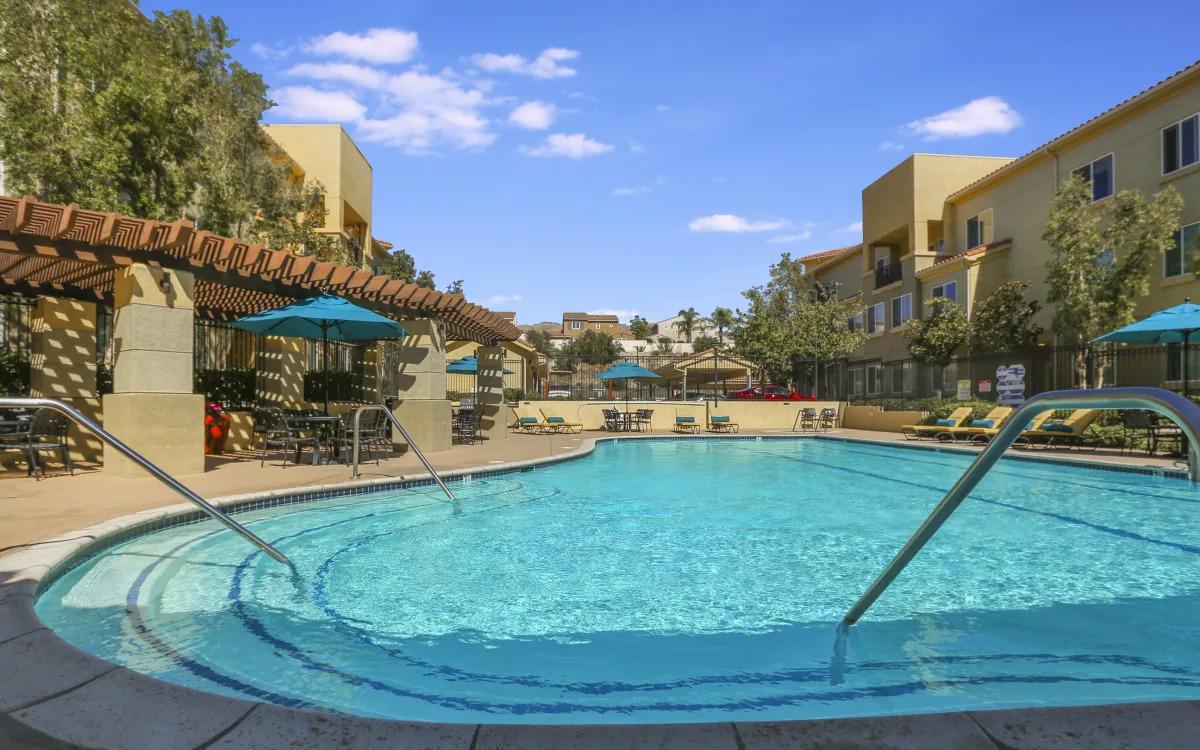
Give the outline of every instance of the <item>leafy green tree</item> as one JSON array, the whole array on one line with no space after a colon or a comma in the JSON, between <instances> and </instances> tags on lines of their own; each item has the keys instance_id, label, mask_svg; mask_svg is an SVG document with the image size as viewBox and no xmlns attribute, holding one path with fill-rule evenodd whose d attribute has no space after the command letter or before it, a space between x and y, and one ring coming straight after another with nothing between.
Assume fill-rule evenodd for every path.
<instances>
[{"instance_id":1,"label":"leafy green tree","mask_svg":"<svg viewBox=\"0 0 1200 750\"><path fill-rule=\"evenodd\" d=\"M725 334L735 324L735 317L733 311L728 308L722 307L716 307L709 319L716 328L719 346L725 347Z\"/></svg>"},{"instance_id":2,"label":"leafy green tree","mask_svg":"<svg viewBox=\"0 0 1200 750\"><path fill-rule=\"evenodd\" d=\"M541 329L533 328L525 332L524 336L528 342L537 352L547 355L553 355L556 349L549 333Z\"/></svg>"},{"instance_id":3,"label":"leafy green tree","mask_svg":"<svg viewBox=\"0 0 1200 750\"><path fill-rule=\"evenodd\" d=\"M377 265L377 272L391 277L400 280L430 289L435 289L434 276L430 271L418 271L413 257L406 249L400 248L392 251ZM461 286L461 279L457 283Z\"/></svg>"},{"instance_id":4,"label":"leafy green tree","mask_svg":"<svg viewBox=\"0 0 1200 750\"><path fill-rule=\"evenodd\" d=\"M651 325L645 318L639 315L635 315L630 321L629 326L631 335L636 339L641 340L649 340L651 333Z\"/></svg>"},{"instance_id":5,"label":"leafy green tree","mask_svg":"<svg viewBox=\"0 0 1200 750\"><path fill-rule=\"evenodd\" d=\"M668 336L663 335L658 337L656 341L657 345L653 352L654 354L665 355L674 353L674 341Z\"/></svg>"},{"instance_id":6,"label":"leafy green tree","mask_svg":"<svg viewBox=\"0 0 1200 750\"><path fill-rule=\"evenodd\" d=\"M903 333L908 340L908 350L911 357L920 363L944 368L952 361L956 354L970 339L971 328L964 308L953 300L945 297L936 297L927 302L928 311L923 319L910 319Z\"/></svg>"},{"instance_id":7,"label":"leafy green tree","mask_svg":"<svg viewBox=\"0 0 1200 750\"><path fill-rule=\"evenodd\" d=\"M1078 384L1089 385L1087 361L1093 339L1109 330L1131 323L1138 298L1148 293L1150 268L1173 245L1183 201L1172 186L1159 191L1149 202L1137 191L1119 191L1103 208L1092 207L1090 184L1076 176L1062 184L1051 206L1043 237L1052 250L1047 266L1048 299L1054 306L1054 330L1060 341L1075 348L1075 369ZM1096 374L1097 382L1103 383L1105 360L1100 361Z\"/></svg>"},{"instance_id":8,"label":"leafy green tree","mask_svg":"<svg viewBox=\"0 0 1200 750\"><path fill-rule=\"evenodd\" d=\"M687 342L691 342L694 331L702 319L699 314L692 306L687 309L681 309L678 313L679 319L673 324L675 328L680 334L684 335Z\"/></svg>"},{"instance_id":9,"label":"leafy green tree","mask_svg":"<svg viewBox=\"0 0 1200 750\"><path fill-rule=\"evenodd\" d=\"M705 334L696 337L692 343L693 352L702 352L708 350L715 349L720 347L720 342L718 338Z\"/></svg>"},{"instance_id":10,"label":"leafy green tree","mask_svg":"<svg viewBox=\"0 0 1200 750\"><path fill-rule=\"evenodd\" d=\"M436 289L434 275L431 271L423 270L418 273L413 281L418 286L430 289Z\"/></svg>"},{"instance_id":11,"label":"leafy green tree","mask_svg":"<svg viewBox=\"0 0 1200 750\"><path fill-rule=\"evenodd\" d=\"M971 318L971 351L980 354L1006 353L1034 346L1044 329L1033 321L1040 307L1036 300L1025 300L1024 294L1030 285L1028 281L1012 281L1001 285L986 298L976 303Z\"/></svg>"},{"instance_id":12,"label":"leafy green tree","mask_svg":"<svg viewBox=\"0 0 1200 750\"><path fill-rule=\"evenodd\" d=\"M448 284L445 291L451 294L457 294L462 295L464 294L463 287L463 279L457 279Z\"/></svg>"},{"instance_id":13,"label":"leafy green tree","mask_svg":"<svg viewBox=\"0 0 1200 750\"><path fill-rule=\"evenodd\" d=\"M569 370L574 371L576 363L580 361L596 364L607 364L617 359L622 351L610 334L595 330L587 330L580 336L561 347L556 356L556 366L561 370Z\"/></svg>"}]
</instances>

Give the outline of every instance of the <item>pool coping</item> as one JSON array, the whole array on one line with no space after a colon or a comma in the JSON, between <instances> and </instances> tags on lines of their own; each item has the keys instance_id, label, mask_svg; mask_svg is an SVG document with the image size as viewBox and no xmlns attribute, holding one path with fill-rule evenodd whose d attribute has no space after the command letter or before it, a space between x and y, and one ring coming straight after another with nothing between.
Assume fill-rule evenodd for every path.
<instances>
[{"instance_id":1,"label":"pool coping","mask_svg":"<svg viewBox=\"0 0 1200 750\"><path fill-rule=\"evenodd\" d=\"M0 682L0 713L50 741L96 747L217 748L354 746L368 744L481 749L495 747L709 747L713 748L870 747L1123 747L1131 741L1154 747L1191 747L1200 728L1200 701L1174 701L1093 706L1012 709L792 721L603 725L455 724L375 719L318 710L298 709L200 691L153 678L76 649L38 619L33 605L42 590L83 560L125 540L169 526L194 523L207 517L188 503L181 503L110 519L0 557L0 674L22 676ZM559 455L445 472L446 480L481 478L529 470L588 456L599 443L622 440L770 440L819 439L974 455L970 448L876 440L833 433L774 433L733 435L611 435L580 437L581 444ZM433 485L432 476L418 474L224 496L211 501L230 512L241 512L399 488ZM1019 460L1166 476L1185 476L1184 472L1083 459L1005 454Z\"/></svg>"}]
</instances>

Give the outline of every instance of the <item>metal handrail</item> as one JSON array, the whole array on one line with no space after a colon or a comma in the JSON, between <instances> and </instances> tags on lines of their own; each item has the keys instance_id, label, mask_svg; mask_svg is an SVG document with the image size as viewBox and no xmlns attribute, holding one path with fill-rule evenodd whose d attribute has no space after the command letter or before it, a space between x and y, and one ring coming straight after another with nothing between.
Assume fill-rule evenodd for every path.
<instances>
[{"instance_id":1,"label":"metal handrail","mask_svg":"<svg viewBox=\"0 0 1200 750\"><path fill-rule=\"evenodd\" d=\"M357 478L359 474L361 416L364 412L374 410L382 411L412 449L414 453L451 501L456 498L434 468L390 409L383 405L368 405L359 407L353 410L352 425L353 440L352 457L352 478Z\"/></svg>"},{"instance_id":2,"label":"metal handrail","mask_svg":"<svg viewBox=\"0 0 1200 750\"><path fill-rule=\"evenodd\" d=\"M1175 420L1189 441L1189 462L1188 475L1192 482L1200 482L1200 462L1197 458L1197 450L1200 445L1200 407L1180 395L1162 389L1141 387L1046 392L1033 397L1015 411L902 548L883 572L842 619L842 628L854 625L923 547L1021 434L1034 416L1048 410L1101 408L1108 409L1147 409L1166 414Z\"/></svg>"},{"instance_id":3,"label":"metal handrail","mask_svg":"<svg viewBox=\"0 0 1200 750\"><path fill-rule=\"evenodd\" d=\"M260 548L264 552L277 561L291 566L290 560L270 544L236 521L218 507L213 505L154 464L76 409L56 399L44 398L25 398L5 397L0 399L0 408L21 407L48 408L62 413L97 436L101 440L138 465L161 482L197 506L214 519Z\"/></svg>"}]
</instances>

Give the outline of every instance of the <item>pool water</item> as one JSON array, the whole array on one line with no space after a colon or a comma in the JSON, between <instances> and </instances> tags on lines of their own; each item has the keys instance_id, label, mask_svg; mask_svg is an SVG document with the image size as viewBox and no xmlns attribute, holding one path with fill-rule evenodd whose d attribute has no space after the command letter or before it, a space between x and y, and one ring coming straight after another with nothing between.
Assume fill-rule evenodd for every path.
<instances>
[{"instance_id":1,"label":"pool water","mask_svg":"<svg viewBox=\"0 0 1200 750\"><path fill-rule=\"evenodd\" d=\"M296 577L211 521L163 530L115 546L57 580L36 604L41 618L69 642L109 660L180 685L286 705L411 720L508 723L619 723L803 719L971 709L1200 698L1200 493L1183 480L1004 459L841 644L836 624L967 465L962 455L825 439L769 440L628 440L601 444L591 456L540 469L452 484L459 502L450 504L433 488L391 490L238 515L295 561Z\"/></svg>"}]
</instances>

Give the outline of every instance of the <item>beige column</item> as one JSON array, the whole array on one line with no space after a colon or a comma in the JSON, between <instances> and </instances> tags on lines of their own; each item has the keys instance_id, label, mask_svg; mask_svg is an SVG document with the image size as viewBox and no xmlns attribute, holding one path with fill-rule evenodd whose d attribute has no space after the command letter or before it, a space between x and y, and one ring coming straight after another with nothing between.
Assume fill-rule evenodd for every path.
<instances>
[{"instance_id":1,"label":"beige column","mask_svg":"<svg viewBox=\"0 0 1200 750\"><path fill-rule=\"evenodd\" d=\"M395 362L388 365L399 370L394 374L399 398L393 412L423 452L447 450L451 447L451 405L446 397L445 344L444 335L432 319L417 319L401 321L408 335L403 339Z\"/></svg>"},{"instance_id":2,"label":"beige column","mask_svg":"<svg viewBox=\"0 0 1200 750\"><path fill-rule=\"evenodd\" d=\"M168 473L192 474L204 471L203 438L203 396L193 393L194 280L191 273L135 264L117 271L114 283L114 340L115 356L113 393L103 396L104 427ZM143 470L106 446L104 452L104 471L119 476L144 476Z\"/></svg>"},{"instance_id":3,"label":"beige column","mask_svg":"<svg viewBox=\"0 0 1200 750\"><path fill-rule=\"evenodd\" d=\"M38 296L33 313L30 391L32 396L59 399L78 409L89 417L99 418L100 402L97 392L96 347L96 306L91 303L55 297ZM72 423L69 439L72 446L72 455L75 460L98 461L101 456L101 442Z\"/></svg>"},{"instance_id":4,"label":"beige column","mask_svg":"<svg viewBox=\"0 0 1200 750\"><path fill-rule=\"evenodd\" d=\"M480 427L482 436L488 440L506 439L508 435L507 422L507 408L504 404L503 394L504 384L504 367L505 349L500 346L479 346L476 351L478 364L477 391L478 407L482 410Z\"/></svg>"},{"instance_id":5,"label":"beige column","mask_svg":"<svg viewBox=\"0 0 1200 750\"><path fill-rule=\"evenodd\" d=\"M306 369L306 343L303 339L272 336L265 336L262 343L263 350L260 362L262 390L261 398L265 405L286 409L304 408L303 380Z\"/></svg>"}]
</instances>

